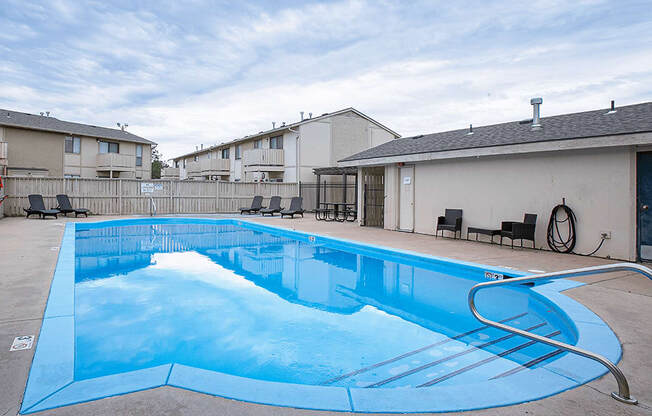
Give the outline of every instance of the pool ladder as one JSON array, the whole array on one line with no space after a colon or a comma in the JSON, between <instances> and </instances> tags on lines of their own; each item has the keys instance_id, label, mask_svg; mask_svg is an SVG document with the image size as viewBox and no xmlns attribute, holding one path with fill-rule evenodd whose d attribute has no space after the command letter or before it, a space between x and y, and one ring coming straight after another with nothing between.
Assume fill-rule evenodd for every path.
<instances>
[{"instance_id":1,"label":"pool ladder","mask_svg":"<svg viewBox=\"0 0 652 416\"><path fill-rule=\"evenodd\" d=\"M155 202L153 198L154 197L150 197L150 216L155 216L157 212L157 210Z\"/></svg>"},{"instance_id":2,"label":"pool ladder","mask_svg":"<svg viewBox=\"0 0 652 416\"><path fill-rule=\"evenodd\" d=\"M491 287L532 283L536 281L560 279L623 271L633 271L644 275L652 280L652 270L644 266L632 263L619 263L539 274L502 280L490 281L477 284L470 289L468 296L468 302L470 310L479 321L487 325L531 339L596 361L607 367L616 379L619 391L611 394L614 399L629 404L637 404L638 400L631 396L627 379L619 368L613 363L603 356L562 342L538 335L494 321L487 319L478 312L475 305L475 296L479 290Z\"/></svg>"}]
</instances>

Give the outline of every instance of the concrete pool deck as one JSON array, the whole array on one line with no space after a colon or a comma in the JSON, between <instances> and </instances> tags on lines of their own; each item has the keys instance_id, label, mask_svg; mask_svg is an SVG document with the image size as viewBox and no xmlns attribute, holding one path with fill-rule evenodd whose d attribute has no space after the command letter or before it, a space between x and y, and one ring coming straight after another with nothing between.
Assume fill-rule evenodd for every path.
<instances>
[{"instance_id":1,"label":"concrete pool deck","mask_svg":"<svg viewBox=\"0 0 652 416\"><path fill-rule=\"evenodd\" d=\"M601 415L652 415L652 325L648 324L652 313L652 283L643 277L628 272L580 278L587 285L564 292L591 309L610 325L623 344L623 359L619 365L629 380L632 393L641 403L635 407L615 402L609 395L617 386L610 374L578 388L541 400L525 404L457 414L492 415L565 415L578 414ZM65 218L44 220L17 218L0 219L0 277L0 339L4 347L0 347L0 416L18 414L34 350L8 352L14 337L22 335L38 335L65 223L75 219ZM518 269L551 271L609 263L608 260L497 246L361 227L350 223L332 223L318 222L308 216L304 219L289 219L250 217L246 218L288 228L463 260ZM38 414L131 414L191 414L276 415L339 414L251 404L168 387L154 389L43 412ZM99 221L121 217L98 216L77 221Z\"/></svg>"}]
</instances>

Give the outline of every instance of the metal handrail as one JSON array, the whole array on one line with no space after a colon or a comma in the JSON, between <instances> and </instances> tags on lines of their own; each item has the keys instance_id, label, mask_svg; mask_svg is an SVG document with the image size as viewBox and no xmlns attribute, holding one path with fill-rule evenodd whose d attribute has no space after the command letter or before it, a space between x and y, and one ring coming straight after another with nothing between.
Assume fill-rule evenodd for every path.
<instances>
[{"instance_id":1,"label":"metal handrail","mask_svg":"<svg viewBox=\"0 0 652 416\"><path fill-rule=\"evenodd\" d=\"M478 312L475 305L475 295L479 290L490 287L529 283L541 280L550 280L624 271L634 271L652 279L652 270L641 265L630 263L620 263L538 274L534 275L480 283L472 287L468 295L469 308L475 317L484 324L534 340L596 361L608 368L614 376L618 384L619 391L611 394L615 399L628 404L637 404L638 400L631 396L627 379L616 365L601 355L558 341L487 319Z\"/></svg>"},{"instance_id":2,"label":"metal handrail","mask_svg":"<svg viewBox=\"0 0 652 416\"><path fill-rule=\"evenodd\" d=\"M150 216L155 216L157 211L156 205L154 201L153 197L150 197Z\"/></svg>"}]
</instances>

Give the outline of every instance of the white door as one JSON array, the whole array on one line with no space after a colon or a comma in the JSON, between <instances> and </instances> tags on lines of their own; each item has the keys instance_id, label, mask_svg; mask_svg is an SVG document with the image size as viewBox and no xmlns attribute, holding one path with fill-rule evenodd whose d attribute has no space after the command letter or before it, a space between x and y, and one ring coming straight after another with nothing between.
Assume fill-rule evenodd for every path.
<instances>
[{"instance_id":1,"label":"white door","mask_svg":"<svg viewBox=\"0 0 652 416\"><path fill-rule=\"evenodd\" d=\"M412 232L414 228L414 166L406 166L400 168L400 193L399 230Z\"/></svg>"}]
</instances>

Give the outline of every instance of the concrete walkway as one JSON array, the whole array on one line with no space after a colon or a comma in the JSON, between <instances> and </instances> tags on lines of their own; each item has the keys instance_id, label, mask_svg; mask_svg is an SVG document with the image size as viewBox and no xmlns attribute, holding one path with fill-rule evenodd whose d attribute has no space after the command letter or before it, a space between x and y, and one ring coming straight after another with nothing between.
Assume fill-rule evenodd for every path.
<instances>
[{"instance_id":1,"label":"concrete walkway","mask_svg":"<svg viewBox=\"0 0 652 416\"><path fill-rule=\"evenodd\" d=\"M635 407L612 400L609 395L617 386L610 374L581 387L541 400L520 405L456 414L497 415L652 415L652 282L638 275L619 273L582 278L586 285L564 293L586 305L610 325L621 341L624 354L619 366L627 376L633 393L641 403ZM17 218L0 218L0 354L0 416L18 414L34 350L8 352L14 337L21 335L38 335L65 223L74 219L45 220ZM318 222L311 218L289 219L250 217L254 220L289 228L496 266L511 267L521 270L552 271L607 263L607 260L506 247L361 227L350 223L332 223ZM144 391L47 411L41 414L64 415L201 415L209 414L254 416L259 415L302 415L313 416L339 413L311 411L246 403L168 387ZM102 216L77 221L97 221L119 217Z\"/></svg>"}]
</instances>

